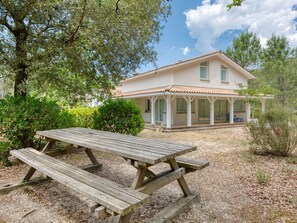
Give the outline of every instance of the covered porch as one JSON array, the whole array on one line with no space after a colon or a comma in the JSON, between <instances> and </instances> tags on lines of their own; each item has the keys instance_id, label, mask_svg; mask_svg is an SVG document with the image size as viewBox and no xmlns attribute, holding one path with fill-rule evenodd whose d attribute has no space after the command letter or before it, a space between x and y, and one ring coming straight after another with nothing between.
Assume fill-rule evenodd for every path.
<instances>
[{"instance_id":1,"label":"covered porch","mask_svg":"<svg viewBox=\"0 0 297 223\"><path fill-rule=\"evenodd\" d=\"M246 98L240 95L233 90L223 89L198 88L182 86L171 86L165 88L151 89L146 92L136 92L124 95L122 96L125 98L133 98L140 107L146 126L159 127L166 129L171 129L186 128L190 129L209 126L226 126L239 125L250 121L250 104L244 100ZM265 100L263 97L262 104L262 110L265 111Z\"/></svg>"}]
</instances>

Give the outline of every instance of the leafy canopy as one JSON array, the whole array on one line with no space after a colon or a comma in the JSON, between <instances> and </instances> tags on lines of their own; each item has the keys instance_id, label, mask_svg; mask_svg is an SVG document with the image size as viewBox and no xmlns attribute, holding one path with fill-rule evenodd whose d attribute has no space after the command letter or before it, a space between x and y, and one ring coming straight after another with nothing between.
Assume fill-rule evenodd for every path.
<instances>
[{"instance_id":1,"label":"leafy canopy","mask_svg":"<svg viewBox=\"0 0 297 223\"><path fill-rule=\"evenodd\" d=\"M64 96L74 98L85 94L95 92L104 94L117 82L137 69L142 64L155 61L156 53L153 47L153 43L158 42L161 34L161 21L166 19L170 11L167 1L159 0L152 0L148 2L129 0L119 0L115 1L109 0L75 0L71 1L49 0L18 1L14 0L1 0L0 5L0 57L7 74L7 78L13 79L15 95L27 95L28 91L46 92L50 90L55 90Z\"/></svg>"},{"instance_id":2,"label":"leafy canopy","mask_svg":"<svg viewBox=\"0 0 297 223\"><path fill-rule=\"evenodd\" d=\"M252 70L258 67L260 56L262 50L259 38L254 33L250 32L242 32L239 37L234 38L232 45L232 46L227 48L225 53L228 56L237 63L244 68L248 70Z\"/></svg>"}]
</instances>

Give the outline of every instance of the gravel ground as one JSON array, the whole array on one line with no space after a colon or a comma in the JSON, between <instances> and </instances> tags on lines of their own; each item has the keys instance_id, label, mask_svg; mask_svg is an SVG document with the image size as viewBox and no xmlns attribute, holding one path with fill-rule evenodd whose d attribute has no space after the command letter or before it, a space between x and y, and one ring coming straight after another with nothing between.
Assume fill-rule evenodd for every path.
<instances>
[{"instance_id":1,"label":"gravel ground","mask_svg":"<svg viewBox=\"0 0 297 223\"><path fill-rule=\"evenodd\" d=\"M185 178L191 190L201 193L201 203L192 205L190 209L173 220L174 223L211 223L238 222L297 223L297 164L289 163L286 159L251 155L248 151L248 142L246 133L243 128L235 128L175 133L159 133L144 129L140 136L178 142L197 146L198 150L185 155L192 158L203 159L210 161L210 166L200 171L188 174ZM45 223L84 222L89 223L98 222L107 223L115 222L116 218L98 219L89 214L89 206L92 202L79 194L54 181L48 181L41 183L23 187L4 195L0 195L0 223L28 222ZM145 222L161 209L173 202L182 195L177 183L172 183L152 195L148 203L133 214L131 222L137 223ZM94 173L130 187L136 172L136 170L119 157L96 152L96 156L103 165L103 169ZM29 169L25 164L11 167L0 167L0 184L16 182ZM74 165L80 165L89 163L86 154L81 154L62 156L61 160ZM152 169L160 172L168 166L161 164ZM261 185L258 180L267 181Z\"/></svg>"}]
</instances>

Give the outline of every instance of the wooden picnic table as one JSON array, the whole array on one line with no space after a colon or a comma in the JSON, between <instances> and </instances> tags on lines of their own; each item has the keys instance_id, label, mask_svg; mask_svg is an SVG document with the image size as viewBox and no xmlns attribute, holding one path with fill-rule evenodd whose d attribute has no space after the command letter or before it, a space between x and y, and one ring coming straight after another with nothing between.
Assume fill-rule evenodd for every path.
<instances>
[{"instance_id":1,"label":"wooden picnic table","mask_svg":"<svg viewBox=\"0 0 297 223\"><path fill-rule=\"evenodd\" d=\"M120 214L119 222L128 222L133 211L137 207L147 198L144 194L148 195L176 180L177 180L182 191L185 197L191 196L191 193L183 176L189 171L205 167L209 162L199 163L195 165L190 161L177 158L179 156L190 152L196 150L196 146L185 145L177 143L120 134L84 128L67 128L65 129L59 129L43 131L38 131L37 135L43 138L47 143L42 151L44 153L48 153L56 142L62 142L67 143L78 149L82 148L86 153L94 165L100 165L92 152L92 150L108 153L122 157L137 169L137 173L131 187L132 191L128 190L123 191L121 186L96 176L96 181L89 180L92 176L79 169L73 169L73 174L70 167L60 161L56 162L54 158L41 154L37 151L33 153L31 148L27 149L11 152L14 156L32 166L23 180L28 181L32 176L36 170L40 170L51 177L68 186L74 187L75 190L84 194L92 198L101 206L97 209L102 213L108 213L113 215ZM169 169L157 174L148 169L152 166L162 162L169 163ZM117 204L113 204L106 196L113 196ZM84 188L89 188L98 190L91 193L87 193ZM97 185L99 181L107 187L105 189ZM113 191L121 191L118 193L110 192L109 187L114 187ZM130 203L126 204L129 197ZM101 199L102 194L105 196Z\"/></svg>"}]
</instances>

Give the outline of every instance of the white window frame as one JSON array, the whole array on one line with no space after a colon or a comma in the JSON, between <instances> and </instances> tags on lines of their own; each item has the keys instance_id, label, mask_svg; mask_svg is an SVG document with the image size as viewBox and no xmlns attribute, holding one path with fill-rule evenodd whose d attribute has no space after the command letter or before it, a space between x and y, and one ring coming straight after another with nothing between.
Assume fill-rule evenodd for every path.
<instances>
[{"instance_id":1,"label":"white window frame","mask_svg":"<svg viewBox=\"0 0 297 223\"><path fill-rule=\"evenodd\" d=\"M187 113L187 101L183 98L176 98L176 113ZM195 113L195 101L194 99L191 103L191 113ZM184 103L183 106L183 107L179 105L181 104L179 103Z\"/></svg>"},{"instance_id":2,"label":"white window frame","mask_svg":"<svg viewBox=\"0 0 297 223\"><path fill-rule=\"evenodd\" d=\"M233 107L234 112L245 112L245 102L242 100L235 100L234 105L234 109ZM239 105L237 104L240 103Z\"/></svg>"},{"instance_id":3,"label":"white window frame","mask_svg":"<svg viewBox=\"0 0 297 223\"><path fill-rule=\"evenodd\" d=\"M209 72L208 65L208 61L203 61L205 62L201 62L200 65L200 80L209 80L209 74L208 70ZM201 68L205 68L206 72L206 77L201 77L202 71L201 73Z\"/></svg>"},{"instance_id":4,"label":"white window frame","mask_svg":"<svg viewBox=\"0 0 297 223\"><path fill-rule=\"evenodd\" d=\"M228 82L228 68L222 65L221 66L221 82ZM223 72L224 70L225 72L225 80L222 78Z\"/></svg>"}]
</instances>

